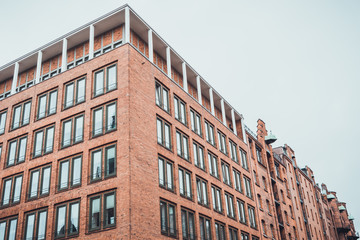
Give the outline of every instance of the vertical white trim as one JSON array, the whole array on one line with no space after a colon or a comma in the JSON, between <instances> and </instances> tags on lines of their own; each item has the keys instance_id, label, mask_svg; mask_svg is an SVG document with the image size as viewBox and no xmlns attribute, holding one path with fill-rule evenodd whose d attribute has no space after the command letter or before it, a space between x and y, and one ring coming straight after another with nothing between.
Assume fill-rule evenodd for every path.
<instances>
[{"instance_id":1,"label":"vertical white trim","mask_svg":"<svg viewBox=\"0 0 360 240\"><path fill-rule=\"evenodd\" d=\"M187 77L186 64L184 61L182 64L183 83L183 88L187 93L188 91L188 86Z\"/></svg>"},{"instance_id":2,"label":"vertical white trim","mask_svg":"<svg viewBox=\"0 0 360 240\"><path fill-rule=\"evenodd\" d=\"M240 118L241 116L240 121L242 129L243 139L244 143L247 143L245 130L244 123L244 119L242 115L241 114Z\"/></svg>"},{"instance_id":3,"label":"vertical white trim","mask_svg":"<svg viewBox=\"0 0 360 240\"><path fill-rule=\"evenodd\" d=\"M237 135L236 124L235 117L235 113L234 109L231 109L231 115L232 119L233 131L235 135Z\"/></svg>"},{"instance_id":4,"label":"vertical white trim","mask_svg":"<svg viewBox=\"0 0 360 240\"><path fill-rule=\"evenodd\" d=\"M41 49L38 53L37 64L36 71L35 80L35 84L38 84L40 81L41 74L42 60L42 52Z\"/></svg>"},{"instance_id":5,"label":"vertical white trim","mask_svg":"<svg viewBox=\"0 0 360 240\"><path fill-rule=\"evenodd\" d=\"M14 70L12 83L11 90L11 95L15 94L16 92L17 83L19 71L19 64L17 61L14 66Z\"/></svg>"},{"instance_id":6,"label":"vertical white trim","mask_svg":"<svg viewBox=\"0 0 360 240\"><path fill-rule=\"evenodd\" d=\"M170 51L170 47L168 46L167 45L166 52L167 68L167 73L169 78L171 78L171 62Z\"/></svg>"},{"instance_id":7,"label":"vertical white trim","mask_svg":"<svg viewBox=\"0 0 360 240\"><path fill-rule=\"evenodd\" d=\"M150 62L154 63L153 62L153 33L151 29L149 29L148 32L148 44L149 58Z\"/></svg>"},{"instance_id":8,"label":"vertical white trim","mask_svg":"<svg viewBox=\"0 0 360 240\"><path fill-rule=\"evenodd\" d=\"M130 11L128 5L125 9L125 43L129 43L130 41Z\"/></svg>"},{"instance_id":9,"label":"vertical white trim","mask_svg":"<svg viewBox=\"0 0 360 240\"><path fill-rule=\"evenodd\" d=\"M65 72L67 69L67 40L65 37L63 40L62 56L62 61L61 72Z\"/></svg>"},{"instance_id":10,"label":"vertical white trim","mask_svg":"<svg viewBox=\"0 0 360 240\"><path fill-rule=\"evenodd\" d=\"M212 115L215 116L214 102L213 95L213 89L211 88L210 87L209 92L210 99L211 111Z\"/></svg>"},{"instance_id":11,"label":"vertical white trim","mask_svg":"<svg viewBox=\"0 0 360 240\"><path fill-rule=\"evenodd\" d=\"M198 97L198 101L200 104L201 106L202 104L202 96L201 87L201 83L200 76L196 76L197 88Z\"/></svg>"},{"instance_id":12,"label":"vertical white trim","mask_svg":"<svg viewBox=\"0 0 360 240\"><path fill-rule=\"evenodd\" d=\"M93 59L94 55L94 26L92 23L89 28L90 32L89 30L89 60Z\"/></svg>"},{"instance_id":13,"label":"vertical white trim","mask_svg":"<svg viewBox=\"0 0 360 240\"><path fill-rule=\"evenodd\" d=\"M222 116L222 120L224 125L227 126L226 119L225 108L224 104L224 100L222 98L221 101L221 106Z\"/></svg>"}]
</instances>

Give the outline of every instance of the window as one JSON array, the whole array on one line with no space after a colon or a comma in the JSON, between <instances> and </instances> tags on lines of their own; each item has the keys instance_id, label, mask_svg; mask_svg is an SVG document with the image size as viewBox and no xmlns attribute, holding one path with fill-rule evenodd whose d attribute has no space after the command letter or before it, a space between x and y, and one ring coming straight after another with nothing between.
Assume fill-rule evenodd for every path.
<instances>
[{"instance_id":1,"label":"window","mask_svg":"<svg viewBox=\"0 0 360 240\"><path fill-rule=\"evenodd\" d=\"M174 103L175 119L179 120L179 121L185 125L187 125L186 112L186 104L181 99L176 96L174 96Z\"/></svg>"},{"instance_id":2,"label":"window","mask_svg":"<svg viewBox=\"0 0 360 240\"><path fill-rule=\"evenodd\" d=\"M248 206L248 213L249 217L250 227L255 228L257 228L255 215L255 211L254 207L253 207L249 205Z\"/></svg>"},{"instance_id":3,"label":"window","mask_svg":"<svg viewBox=\"0 0 360 240\"><path fill-rule=\"evenodd\" d=\"M41 119L45 117L56 113L57 101L57 93L58 93L57 89L43 94L38 97L38 98L37 119Z\"/></svg>"},{"instance_id":4,"label":"window","mask_svg":"<svg viewBox=\"0 0 360 240\"><path fill-rule=\"evenodd\" d=\"M264 190L267 191L267 185L266 178L264 176L262 177L264 188Z\"/></svg>"},{"instance_id":5,"label":"window","mask_svg":"<svg viewBox=\"0 0 360 240\"><path fill-rule=\"evenodd\" d=\"M247 170L249 169L248 167L248 163L246 153L243 149L240 148L239 150L240 150L241 159L242 167Z\"/></svg>"},{"instance_id":6,"label":"window","mask_svg":"<svg viewBox=\"0 0 360 240\"><path fill-rule=\"evenodd\" d=\"M187 136L182 133L178 131L176 131L177 148L177 152L178 156L179 156L187 160L189 160L189 149L188 140L188 136Z\"/></svg>"},{"instance_id":7,"label":"window","mask_svg":"<svg viewBox=\"0 0 360 240\"><path fill-rule=\"evenodd\" d=\"M263 210L262 202L260 194L257 194L258 202L260 211L261 210Z\"/></svg>"},{"instance_id":8,"label":"window","mask_svg":"<svg viewBox=\"0 0 360 240\"><path fill-rule=\"evenodd\" d=\"M116 217L115 204L116 203L115 196L115 192L107 192L102 194L90 197L89 221L89 231L105 229L111 227L115 226L116 221Z\"/></svg>"},{"instance_id":9,"label":"window","mask_svg":"<svg viewBox=\"0 0 360 240\"><path fill-rule=\"evenodd\" d=\"M161 227L161 233L164 235L176 237L176 220L175 205L171 203L161 200L160 203L160 207Z\"/></svg>"},{"instance_id":10,"label":"window","mask_svg":"<svg viewBox=\"0 0 360 240\"><path fill-rule=\"evenodd\" d=\"M251 184L250 181L252 181L248 178L244 176L245 190L246 196L250 198L252 198Z\"/></svg>"},{"instance_id":11,"label":"window","mask_svg":"<svg viewBox=\"0 0 360 240\"><path fill-rule=\"evenodd\" d=\"M193 141L194 161L195 166L196 166L205 171L204 154L204 148L200 145L197 143Z\"/></svg>"},{"instance_id":12,"label":"window","mask_svg":"<svg viewBox=\"0 0 360 240\"><path fill-rule=\"evenodd\" d=\"M43 167L35 169L30 171L30 177L28 195L28 199L32 199L47 195L49 194L50 187L51 171L51 165L48 165Z\"/></svg>"},{"instance_id":13,"label":"window","mask_svg":"<svg viewBox=\"0 0 360 240\"><path fill-rule=\"evenodd\" d=\"M81 103L85 101L86 77L67 83L64 88L65 88L64 99L64 104L63 108L65 109Z\"/></svg>"},{"instance_id":14,"label":"window","mask_svg":"<svg viewBox=\"0 0 360 240\"><path fill-rule=\"evenodd\" d=\"M56 206L55 215L56 213L55 222L55 236L56 238L61 237L65 237L69 236L76 235L79 233L79 221L80 207L80 203L78 200L76 201L69 202Z\"/></svg>"},{"instance_id":15,"label":"window","mask_svg":"<svg viewBox=\"0 0 360 240\"><path fill-rule=\"evenodd\" d=\"M22 182L23 176L21 175L17 175L3 179L2 194L2 198L1 205L4 206L9 206L20 202L22 186Z\"/></svg>"},{"instance_id":16,"label":"window","mask_svg":"<svg viewBox=\"0 0 360 240\"><path fill-rule=\"evenodd\" d=\"M267 236L267 232L266 225L264 220L261 220L262 229L264 237L265 236Z\"/></svg>"},{"instance_id":17,"label":"window","mask_svg":"<svg viewBox=\"0 0 360 240\"><path fill-rule=\"evenodd\" d=\"M227 155L228 151L227 153L226 138L226 137L222 132L218 131L218 138L219 150L223 153Z\"/></svg>"},{"instance_id":18,"label":"window","mask_svg":"<svg viewBox=\"0 0 360 240\"><path fill-rule=\"evenodd\" d=\"M157 135L158 143L168 149L171 150L172 146L171 145L171 129L170 124L159 118L157 118Z\"/></svg>"},{"instance_id":19,"label":"window","mask_svg":"<svg viewBox=\"0 0 360 240\"><path fill-rule=\"evenodd\" d=\"M84 115L82 114L62 121L62 138L61 147L64 148L83 141L84 123Z\"/></svg>"},{"instance_id":20,"label":"window","mask_svg":"<svg viewBox=\"0 0 360 240\"><path fill-rule=\"evenodd\" d=\"M241 240L249 240L249 235L246 233L242 232L241 235Z\"/></svg>"},{"instance_id":21,"label":"window","mask_svg":"<svg viewBox=\"0 0 360 240\"><path fill-rule=\"evenodd\" d=\"M218 164L217 157L210 152L208 152L208 157L209 171L211 175L217 178L219 178L218 168Z\"/></svg>"},{"instance_id":22,"label":"window","mask_svg":"<svg viewBox=\"0 0 360 240\"><path fill-rule=\"evenodd\" d=\"M159 185L164 188L172 191L174 190L173 177L173 163L160 157L158 158L159 162Z\"/></svg>"},{"instance_id":23,"label":"window","mask_svg":"<svg viewBox=\"0 0 360 240\"><path fill-rule=\"evenodd\" d=\"M94 77L93 96L96 97L105 93L116 89L117 87L117 65L115 64L110 66L102 68L102 69L97 71L94 73Z\"/></svg>"},{"instance_id":24,"label":"window","mask_svg":"<svg viewBox=\"0 0 360 240\"><path fill-rule=\"evenodd\" d=\"M98 148L94 150L91 151L91 170L90 181L94 181L103 179L116 175L116 144L112 144L104 147Z\"/></svg>"},{"instance_id":25,"label":"window","mask_svg":"<svg viewBox=\"0 0 360 240\"><path fill-rule=\"evenodd\" d=\"M197 113L197 112L192 109L190 109L191 126L192 131L199 135L200 136L202 136L201 118L201 115Z\"/></svg>"},{"instance_id":26,"label":"window","mask_svg":"<svg viewBox=\"0 0 360 240\"><path fill-rule=\"evenodd\" d=\"M157 105L161 108L167 112L171 111L170 110L169 105L169 90L164 86L158 82L156 81L155 85L156 99L156 105Z\"/></svg>"},{"instance_id":27,"label":"window","mask_svg":"<svg viewBox=\"0 0 360 240\"><path fill-rule=\"evenodd\" d=\"M254 236L252 236L252 240L260 240L258 237Z\"/></svg>"},{"instance_id":28,"label":"window","mask_svg":"<svg viewBox=\"0 0 360 240\"><path fill-rule=\"evenodd\" d=\"M33 158L38 157L48 153L51 153L53 151L54 139L54 132L55 126L53 125L39 130L34 133L34 138L33 145L34 143L33 152Z\"/></svg>"},{"instance_id":29,"label":"window","mask_svg":"<svg viewBox=\"0 0 360 240\"><path fill-rule=\"evenodd\" d=\"M207 143L208 141L211 145L215 146L214 131L214 126L208 122L206 120L205 123L205 131L206 137Z\"/></svg>"},{"instance_id":30,"label":"window","mask_svg":"<svg viewBox=\"0 0 360 240\"><path fill-rule=\"evenodd\" d=\"M294 218L294 214L293 211L292 206L289 205L290 213L291 218L295 219ZM316 214L316 213L315 212L315 214Z\"/></svg>"},{"instance_id":31,"label":"window","mask_svg":"<svg viewBox=\"0 0 360 240\"><path fill-rule=\"evenodd\" d=\"M245 204L242 200L238 199L237 200L237 206L239 221L242 223L246 224L247 222L245 211Z\"/></svg>"},{"instance_id":32,"label":"window","mask_svg":"<svg viewBox=\"0 0 360 240\"><path fill-rule=\"evenodd\" d=\"M0 161L1 159L2 148L2 144L0 144Z\"/></svg>"},{"instance_id":33,"label":"window","mask_svg":"<svg viewBox=\"0 0 360 240\"><path fill-rule=\"evenodd\" d=\"M81 179L82 161L82 157L81 155L79 156L75 156L71 158L66 159L59 162L59 169L58 190L63 190L79 186L81 185Z\"/></svg>"},{"instance_id":34,"label":"window","mask_svg":"<svg viewBox=\"0 0 360 240\"><path fill-rule=\"evenodd\" d=\"M3 134L4 134L5 130L6 119L7 115L7 111L4 111L0 113L0 135Z\"/></svg>"},{"instance_id":35,"label":"window","mask_svg":"<svg viewBox=\"0 0 360 240\"><path fill-rule=\"evenodd\" d=\"M230 150L230 156L233 161L237 163L238 163L237 145L233 142L234 141L229 140Z\"/></svg>"},{"instance_id":36,"label":"window","mask_svg":"<svg viewBox=\"0 0 360 240\"><path fill-rule=\"evenodd\" d=\"M116 129L116 106L117 106L116 102L113 102L96 108L92 110L92 134L93 138L95 136L102 135L106 133Z\"/></svg>"},{"instance_id":37,"label":"window","mask_svg":"<svg viewBox=\"0 0 360 240\"><path fill-rule=\"evenodd\" d=\"M263 165L264 164L262 159L262 155L260 147L256 146L256 151L257 161Z\"/></svg>"},{"instance_id":38,"label":"window","mask_svg":"<svg viewBox=\"0 0 360 240\"><path fill-rule=\"evenodd\" d=\"M235 189L240 192L242 192L241 179L241 175L239 171L233 168L233 176Z\"/></svg>"},{"instance_id":39,"label":"window","mask_svg":"<svg viewBox=\"0 0 360 240\"><path fill-rule=\"evenodd\" d=\"M276 162L275 164L275 168L277 177L280 178L281 178L280 173L279 166Z\"/></svg>"},{"instance_id":40,"label":"window","mask_svg":"<svg viewBox=\"0 0 360 240\"><path fill-rule=\"evenodd\" d=\"M238 230L234 228L230 227L229 228L229 240L238 240Z\"/></svg>"},{"instance_id":41,"label":"window","mask_svg":"<svg viewBox=\"0 0 360 240\"><path fill-rule=\"evenodd\" d=\"M230 168L229 164L228 164L223 161L221 163L222 170L223 182L228 185L231 186L232 186L230 175Z\"/></svg>"},{"instance_id":42,"label":"window","mask_svg":"<svg viewBox=\"0 0 360 240\"><path fill-rule=\"evenodd\" d=\"M275 230L273 224L270 224L271 235L272 239L275 239Z\"/></svg>"},{"instance_id":43,"label":"window","mask_svg":"<svg viewBox=\"0 0 360 240\"><path fill-rule=\"evenodd\" d=\"M14 140L10 140L8 144L8 153L6 167L8 167L25 161L27 144L27 136L22 136L24 137L20 137Z\"/></svg>"},{"instance_id":44,"label":"window","mask_svg":"<svg viewBox=\"0 0 360 240\"><path fill-rule=\"evenodd\" d=\"M285 223L288 224L289 224L289 220L287 211L284 211L285 219ZM312 211L312 210L311 209L311 211Z\"/></svg>"},{"instance_id":45,"label":"window","mask_svg":"<svg viewBox=\"0 0 360 240\"><path fill-rule=\"evenodd\" d=\"M12 125L11 130L16 129L22 126L29 124L30 118L31 104L31 100L20 104L19 104L13 108Z\"/></svg>"},{"instance_id":46,"label":"window","mask_svg":"<svg viewBox=\"0 0 360 240\"><path fill-rule=\"evenodd\" d=\"M199 218L200 230L200 239L203 240L210 240L212 239L211 232L211 222L209 218L208 217L202 216L200 214Z\"/></svg>"},{"instance_id":47,"label":"window","mask_svg":"<svg viewBox=\"0 0 360 240\"><path fill-rule=\"evenodd\" d=\"M222 213L223 211L222 204L221 193L221 189L213 185L211 188L212 194L212 199L213 209L218 212Z\"/></svg>"},{"instance_id":48,"label":"window","mask_svg":"<svg viewBox=\"0 0 360 240\"><path fill-rule=\"evenodd\" d=\"M194 213L194 212L185 209L181 209L181 213L182 229L183 239L186 240L194 240L196 239L195 232Z\"/></svg>"},{"instance_id":49,"label":"window","mask_svg":"<svg viewBox=\"0 0 360 240\"><path fill-rule=\"evenodd\" d=\"M191 180L191 173L185 169L179 168L179 189L180 195L189 199L192 199L193 197L192 193Z\"/></svg>"},{"instance_id":50,"label":"window","mask_svg":"<svg viewBox=\"0 0 360 240\"><path fill-rule=\"evenodd\" d=\"M17 228L17 216L9 218L0 220L0 239L5 240L16 240Z\"/></svg>"},{"instance_id":51,"label":"window","mask_svg":"<svg viewBox=\"0 0 360 240\"><path fill-rule=\"evenodd\" d=\"M215 230L216 240L224 240L226 239L225 232L225 225L221 223L217 222L215 222Z\"/></svg>"},{"instance_id":52,"label":"window","mask_svg":"<svg viewBox=\"0 0 360 240\"><path fill-rule=\"evenodd\" d=\"M259 186L258 179L257 180L258 177L256 171L255 170L253 171L254 177L254 183Z\"/></svg>"},{"instance_id":53,"label":"window","mask_svg":"<svg viewBox=\"0 0 360 240\"><path fill-rule=\"evenodd\" d=\"M225 193L225 203L227 211L227 216L231 218L234 218L235 220L234 204L234 197L228 193Z\"/></svg>"},{"instance_id":54,"label":"window","mask_svg":"<svg viewBox=\"0 0 360 240\"><path fill-rule=\"evenodd\" d=\"M42 239L46 239L47 219L47 209L43 209L33 212L27 213L25 217L25 226L24 239L34 239L38 240Z\"/></svg>"},{"instance_id":55,"label":"window","mask_svg":"<svg viewBox=\"0 0 360 240\"><path fill-rule=\"evenodd\" d=\"M208 206L209 202L208 201L207 182L205 180L198 178L196 180L197 187L197 191L198 203L205 206Z\"/></svg>"},{"instance_id":56,"label":"window","mask_svg":"<svg viewBox=\"0 0 360 240\"><path fill-rule=\"evenodd\" d=\"M269 200L266 200L267 207L268 213L269 214L271 214L272 210L271 212L271 208Z\"/></svg>"}]
</instances>

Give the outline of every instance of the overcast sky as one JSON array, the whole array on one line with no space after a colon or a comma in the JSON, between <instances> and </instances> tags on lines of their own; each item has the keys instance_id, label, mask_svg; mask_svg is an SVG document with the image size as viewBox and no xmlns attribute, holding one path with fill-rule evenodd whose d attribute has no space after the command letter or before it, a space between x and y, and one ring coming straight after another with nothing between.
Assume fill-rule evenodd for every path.
<instances>
[{"instance_id":1,"label":"overcast sky","mask_svg":"<svg viewBox=\"0 0 360 240\"><path fill-rule=\"evenodd\" d=\"M360 131L360 71L360 0L339 1L325 0L271 1L267 0L233 1L154 1L128 1L131 7L161 36L235 108L244 115L246 123L255 132L257 119L261 118L279 139L273 146L288 144L295 150L299 167L307 165L313 170L318 183L326 183L329 189L336 191L339 200L347 203L348 210L356 219L357 231L360 231L360 194L359 179L360 161L358 152ZM0 66L5 64L110 11L126 3L125 1L66 0L56 1L43 0L35 1L3 1L1 2L0 17L1 41L0 48Z\"/></svg>"}]
</instances>

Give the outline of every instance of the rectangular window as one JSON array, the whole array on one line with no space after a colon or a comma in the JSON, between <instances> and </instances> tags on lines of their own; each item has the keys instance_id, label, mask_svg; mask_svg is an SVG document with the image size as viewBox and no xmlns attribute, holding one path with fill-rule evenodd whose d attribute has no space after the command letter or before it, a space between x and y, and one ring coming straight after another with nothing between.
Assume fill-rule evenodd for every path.
<instances>
[{"instance_id":1,"label":"rectangular window","mask_svg":"<svg viewBox=\"0 0 360 240\"><path fill-rule=\"evenodd\" d=\"M21 163L25 161L27 144L27 136L23 136L14 140L10 140L8 144L8 152L6 166L7 167L20 163Z\"/></svg>"},{"instance_id":2,"label":"rectangular window","mask_svg":"<svg viewBox=\"0 0 360 240\"><path fill-rule=\"evenodd\" d=\"M196 180L197 189L197 193L198 203L201 205L208 206L209 204L208 199L207 182L205 180L198 178Z\"/></svg>"},{"instance_id":3,"label":"rectangular window","mask_svg":"<svg viewBox=\"0 0 360 240\"><path fill-rule=\"evenodd\" d=\"M261 148L257 146L256 147L256 151L257 161L262 164L264 164L262 158L261 152Z\"/></svg>"},{"instance_id":4,"label":"rectangular window","mask_svg":"<svg viewBox=\"0 0 360 240\"><path fill-rule=\"evenodd\" d=\"M230 156L233 161L237 163L238 163L237 145L233 142L234 141L229 140L230 150Z\"/></svg>"},{"instance_id":5,"label":"rectangular window","mask_svg":"<svg viewBox=\"0 0 360 240\"><path fill-rule=\"evenodd\" d=\"M243 192L241 182L241 175L239 171L233 168L233 173L234 185L236 190L242 193Z\"/></svg>"},{"instance_id":6,"label":"rectangular window","mask_svg":"<svg viewBox=\"0 0 360 240\"><path fill-rule=\"evenodd\" d=\"M191 126L192 131L199 135L200 136L202 136L201 118L201 115L197 113L197 112L192 109L190 109Z\"/></svg>"},{"instance_id":7,"label":"rectangular window","mask_svg":"<svg viewBox=\"0 0 360 240\"><path fill-rule=\"evenodd\" d=\"M196 239L195 232L194 213L194 212L185 209L181 209L181 215L182 229L183 239L186 240L194 240Z\"/></svg>"},{"instance_id":8,"label":"rectangular window","mask_svg":"<svg viewBox=\"0 0 360 240\"><path fill-rule=\"evenodd\" d=\"M253 207L249 205L248 206L248 211L249 219L250 227L255 228L257 228L255 215L255 211L254 207Z\"/></svg>"},{"instance_id":9,"label":"rectangular window","mask_svg":"<svg viewBox=\"0 0 360 240\"><path fill-rule=\"evenodd\" d=\"M196 166L201 169L205 171L205 167L204 152L204 148L200 145L197 143L193 141L194 161L195 166Z\"/></svg>"},{"instance_id":10,"label":"rectangular window","mask_svg":"<svg viewBox=\"0 0 360 240\"><path fill-rule=\"evenodd\" d=\"M229 240L238 240L238 230L234 228L230 227L229 228Z\"/></svg>"},{"instance_id":11,"label":"rectangular window","mask_svg":"<svg viewBox=\"0 0 360 240\"><path fill-rule=\"evenodd\" d=\"M247 156L245 151L243 149L239 148L240 153L241 157L241 159L242 167L247 170L249 169L248 166Z\"/></svg>"},{"instance_id":12,"label":"rectangular window","mask_svg":"<svg viewBox=\"0 0 360 240\"><path fill-rule=\"evenodd\" d=\"M34 199L39 197L44 196L49 194L50 187L51 171L51 165L48 165L43 167L35 169L30 171L30 177L28 195L28 199Z\"/></svg>"},{"instance_id":13,"label":"rectangular window","mask_svg":"<svg viewBox=\"0 0 360 240\"><path fill-rule=\"evenodd\" d=\"M214 131L214 126L208 122L206 120L205 122L205 132L207 143L208 141L211 145L215 146Z\"/></svg>"},{"instance_id":14,"label":"rectangular window","mask_svg":"<svg viewBox=\"0 0 360 240\"><path fill-rule=\"evenodd\" d=\"M25 125L29 124L30 120L31 102L31 100L20 104L19 104L13 108L12 125L11 130L15 129Z\"/></svg>"},{"instance_id":15,"label":"rectangular window","mask_svg":"<svg viewBox=\"0 0 360 240\"><path fill-rule=\"evenodd\" d=\"M61 126L62 124L62 138L61 147L64 148L83 141L84 125L84 114L81 114L71 118L63 120Z\"/></svg>"},{"instance_id":16,"label":"rectangular window","mask_svg":"<svg viewBox=\"0 0 360 240\"><path fill-rule=\"evenodd\" d=\"M173 164L173 163L160 157L158 158L159 164L159 185L164 188L172 191L174 190Z\"/></svg>"},{"instance_id":17,"label":"rectangular window","mask_svg":"<svg viewBox=\"0 0 360 240\"><path fill-rule=\"evenodd\" d=\"M171 203L161 200L160 203L160 207L161 227L161 232L163 235L175 237L177 236L176 229L176 214L175 205Z\"/></svg>"},{"instance_id":18,"label":"rectangular window","mask_svg":"<svg viewBox=\"0 0 360 240\"><path fill-rule=\"evenodd\" d=\"M224 240L226 239L225 232L225 225L221 223L217 222L215 222L215 230L216 240Z\"/></svg>"},{"instance_id":19,"label":"rectangular window","mask_svg":"<svg viewBox=\"0 0 360 240\"><path fill-rule=\"evenodd\" d=\"M228 193L225 193L225 203L227 211L227 216L231 218L235 219L234 204L234 197Z\"/></svg>"},{"instance_id":20,"label":"rectangular window","mask_svg":"<svg viewBox=\"0 0 360 240\"><path fill-rule=\"evenodd\" d=\"M104 229L115 226L116 221L116 217L115 202L116 204L115 196L115 192L107 192L102 194L90 197L89 204L90 207L89 212L89 231Z\"/></svg>"},{"instance_id":21,"label":"rectangular window","mask_svg":"<svg viewBox=\"0 0 360 240\"><path fill-rule=\"evenodd\" d=\"M210 218L203 216L200 215L199 217L200 231L200 239L203 240L210 240L212 239L211 230L211 222Z\"/></svg>"},{"instance_id":22,"label":"rectangular window","mask_svg":"<svg viewBox=\"0 0 360 240\"><path fill-rule=\"evenodd\" d=\"M241 235L241 240L249 240L249 234L242 232Z\"/></svg>"},{"instance_id":23,"label":"rectangular window","mask_svg":"<svg viewBox=\"0 0 360 240\"><path fill-rule=\"evenodd\" d=\"M175 119L179 120L179 121L185 125L187 125L186 112L186 103L181 100L181 99L176 96L174 96L174 105Z\"/></svg>"},{"instance_id":24,"label":"rectangular window","mask_svg":"<svg viewBox=\"0 0 360 240\"><path fill-rule=\"evenodd\" d=\"M113 102L96 108L92 110L92 134L93 138L95 136L102 135L108 132L112 131L116 129L116 118L117 120L116 111L117 102Z\"/></svg>"},{"instance_id":25,"label":"rectangular window","mask_svg":"<svg viewBox=\"0 0 360 240\"><path fill-rule=\"evenodd\" d=\"M113 65L106 67L105 67L100 70L99 70L94 73L94 83L93 90L94 88L93 96L96 97L116 89L117 87L117 66L118 65L114 64Z\"/></svg>"},{"instance_id":26,"label":"rectangular window","mask_svg":"<svg viewBox=\"0 0 360 240\"><path fill-rule=\"evenodd\" d=\"M239 199L237 199L237 207L239 220L240 222L245 224L247 223L245 207L245 203Z\"/></svg>"},{"instance_id":27,"label":"rectangular window","mask_svg":"<svg viewBox=\"0 0 360 240\"><path fill-rule=\"evenodd\" d=\"M54 130L55 128L53 124L52 126L38 130L34 133L34 139L33 144L34 142L33 153L33 158L38 157L48 153L51 153L53 151L54 139Z\"/></svg>"},{"instance_id":28,"label":"rectangular window","mask_svg":"<svg viewBox=\"0 0 360 240\"><path fill-rule=\"evenodd\" d=\"M7 111L4 111L0 113L0 135L3 134L4 134L5 130L6 119L7 115Z\"/></svg>"},{"instance_id":29,"label":"rectangular window","mask_svg":"<svg viewBox=\"0 0 360 240\"><path fill-rule=\"evenodd\" d=\"M33 212L27 213L25 217L25 226L24 239L35 239L39 240L46 239L47 219L47 209L41 209L43 210L38 210Z\"/></svg>"},{"instance_id":30,"label":"rectangular window","mask_svg":"<svg viewBox=\"0 0 360 240\"><path fill-rule=\"evenodd\" d=\"M223 211L222 204L221 193L221 189L213 185L212 187L211 185L212 199L213 209L218 212L222 213Z\"/></svg>"},{"instance_id":31,"label":"rectangular window","mask_svg":"<svg viewBox=\"0 0 360 240\"><path fill-rule=\"evenodd\" d=\"M187 160L189 160L189 151L188 136L187 136L181 132L177 131L176 132L177 150L177 155Z\"/></svg>"},{"instance_id":32,"label":"rectangular window","mask_svg":"<svg viewBox=\"0 0 360 240\"><path fill-rule=\"evenodd\" d=\"M78 156L74 156L74 157L59 161L58 189L59 191L79 186L81 185L81 181L82 161L82 157L83 156L79 155Z\"/></svg>"},{"instance_id":33,"label":"rectangular window","mask_svg":"<svg viewBox=\"0 0 360 240\"><path fill-rule=\"evenodd\" d=\"M2 194L2 198L1 205L4 206L9 206L20 202L21 193L22 187L22 180L23 178L22 173L21 175L17 175L3 179Z\"/></svg>"},{"instance_id":34,"label":"rectangular window","mask_svg":"<svg viewBox=\"0 0 360 240\"><path fill-rule=\"evenodd\" d=\"M37 115L37 119L41 119L45 117L56 113L57 101L57 95L58 91L57 89L45 93L39 96L38 98Z\"/></svg>"},{"instance_id":35,"label":"rectangular window","mask_svg":"<svg viewBox=\"0 0 360 240\"><path fill-rule=\"evenodd\" d=\"M179 189L180 195L189 199L192 199L193 197L191 183L191 173L185 169L179 168Z\"/></svg>"},{"instance_id":36,"label":"rectangular window","mask_svg":"<svg viewBox=\"0 0 360 240\"><path fill-rule=\"evenodd\" d=\"M116 143L111 145L99 148L96 149L91 151L91 168L90 181L95 181L107 178L116 175Z\"/></svg>"},{"instance_id":37,"label":"rectangular window","mask_svg":"<svg viewBox=\"0 0 360 240\"><path fill-rule=\"evenodd\" d=\"M155 85L156 105L158 106L167 112L170 112L169 101L169 90L163 85L157 81L156 80Z\"/></svg>"},{"instance_id":38,"label":"rectangular window","mask_svg":"<svg viewBox=\"0 0 360 240\"><path fill-rule=\"evenodd\" d=\"M208 153L208 157L209 171L211 175L217 178L219 178L218 163L217 157L211 153L209 151Z\"/></svg>"},{"instance_id":39,"label":"rectangular window","mask_svg":"<svg viewBox=\"0 0 360 240\"><path fill-rule=\"evenodd\" d=\"M171 128L170 124L159 118L157 118L157 140L159 144L170 150L171 150L172 146L171 145Z\"/></svg>"},{"instance_id":40,"label":"rectangular window","mask_svg":"<svg viewBox=\"0 0 360 240\"><path fill-rule=\"evenodd\" d=\"M226 137L222 132L218 131L218 138L219 150L223 153L227 155L228 153L226 143Z\"/></svg>"},{"instance_id":41,"label":"rectangular window","mask_svg":"<svg viewBox=\"0 0 360 240\"><path fill-rule=\"evenodd\" d=\"M64 88L65 88L64 97L64 104L63 108L65 109L76 105L81 103L85 101L86 80L86 78L84 77L77 80L75 80L66 84Z\"/></svg>"},{"instance_id":42,"label":"rectangular window","mask_svg":"<svg viewBox=\"0 0 360 240\"><path fill-rule=\"evenodd\" d=\"M76 235L79 233L79 221L80 207L80 203L77 199L77 201L67 202L68 203L63 203L60 205L55 206L55 238L66 237Z\"/></svg>"},{"instance_id":43,"label":"rectangular window","mask_svg":"<svg viewBox=\"0 0 360 240\"><path fill-rule=\"evenodd\" d=\"M252 198L251 184L250 180L251 181L250 179L244 176L245 192L247 197Z\"/></svg>"},{"instance_id":44,"label":"rectangular window","mask_svg":"<svg viewBox=\"0 0 360 240\"><path fill-rule=\"evenodd\" d=\"M230 186L232 186L230 175L230 168L229 164L228 164L223 161L221 163L222 170L223 182L226 184Z\"/></svg>"},{"instance_id":45,"label":"rectangular window","mask_svg":"<svg viewBox=\"0 0 360 240\"><path fill-rule=\"evenodd\" d=\"M13 217L12 217L5 219L1 219L0 222L0 239L3 240L16 240L17 228L17 216Z\"/></svg>"}]
</instances>

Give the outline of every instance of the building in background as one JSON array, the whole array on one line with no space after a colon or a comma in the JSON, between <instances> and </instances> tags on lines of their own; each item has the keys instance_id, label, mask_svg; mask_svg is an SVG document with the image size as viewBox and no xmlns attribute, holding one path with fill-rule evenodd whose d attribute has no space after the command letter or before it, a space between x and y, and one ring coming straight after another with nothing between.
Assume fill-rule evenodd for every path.
<instances>
[{"instance_id":1,"label":"building in background","mask_svg":"<svg viewBox=\"0 0 360 240\"><path fill-rule=\"evenodd\" d=\"M271 239L357 239L352 217L348 215L346 204L338 201L335 192L328 192L326 186L319 187L310 168L298 168L294 152L289 146L272 148L276 138L267 132L264 121L259 120L256 134L244 125L243 115L238 112L218 93L180 56L129 7L125 5L0 68L0 239L58 239L68 238L91 239L240 239L244 240Z\"/></svg>"}]
</instances>

